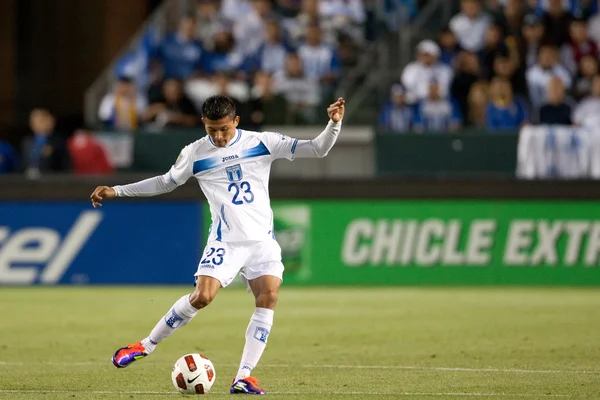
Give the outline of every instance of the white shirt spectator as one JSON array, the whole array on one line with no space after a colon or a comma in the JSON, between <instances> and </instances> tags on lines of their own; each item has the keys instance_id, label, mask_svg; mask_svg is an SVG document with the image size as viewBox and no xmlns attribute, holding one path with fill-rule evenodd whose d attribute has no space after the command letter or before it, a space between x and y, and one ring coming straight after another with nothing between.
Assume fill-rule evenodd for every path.
<instances>
[{"instance_id":1,"label":"white shirt spectator","mask_svg":"<svg viewBox=\"0 0 600 400\"><path fill-rule=\"evenodd\" d=\"M407 92L407 99L411 102L417 102L427 98L429 91L429 85L433 80L437 81L440 88L440 93L442 97L448 97L449 89L453 76L453 69L447 65L442 63L438 63L431 66L428 66L418 61L414 61L406 66L402 74L401 81Z\"/></svg>"},{"instance_id":2,"label":"white shirt spectator","mask_svg":"<svg viewBox=\"0 0 600 400\"><path fill-rule=\"evenodd\" d=\"M148 104L146 97L138 93L135 98L135 102L131 102L128 97L122 96L117 97L114 93L108 93L103 98L100 105L98 115L100 120L109 124L112 128L125 130L132 129L136 129L139 125L139 120L147 108Z\"/></svg>"},{"instance_id":3,"label":"white shirt spectator","mask_svg":"<svg viewBox=\"0 0 600 400\"><path fill-rule=\"evenodd\" d=\"M549 82L552 77L556 76L562 81L566 88L570 88L572 83L572 77L566 68L559 64L557 64L551 68L547 69L542 68L539 64L536 64L527 70L526 77L531 101L534 108L538 108L547 101L547 87Z\"/></svg>"},{"instance_id":4,"label":"white shirt spectator","mask_svg":"<svg viewBox=\"0 0 600 400\"><path fill-rule=\"evenodd\" d=\"M580 126L584 128L596 130L600 124L600 98L594 96L590 96L585 99L575 108L572 119L573 123Z\"/></svg>"},{"instance_id":5,"label":"white shirt spectator","mask_svg":"<svg viewBox=\"0 0 600 400\"><path fill-rule=\"evenodd\" d=\"M233 33L236 44L236 49L245 55L255 54L266 39L265 23L261 17L251 8L248 13L242 18L237 19L234 23L233 28Z\"/></svg>"},{"instance_id":6,"label":"white shirt spectator","mask_svg":"<svg viewBox=\"0 0 600 400\"><path fill-rule=\"evenodd\" d=\"M298 54L302 60L306 76L313 78L318 79L329 73L337 73L340 67L339 59L337 57L333 48L325 43L318 46L312 46L305 44L298 49Z\"/></svg>"},{"instance_id":7,"label":"white shirt spectator","mask_svg":"<svg viewBox=\"0 0 600 400\"><path fill-rule=\"evenodd\" d=\"M364 22L366 17L364 7L362 0L319 0L319 12L322 17L327 18L348 18L354 22L360 24Z\"/></svg>"},{"instance_id":8,"label":"white shirt spectator","mask_svg":"<svg viewBox=\"0 0 600 400\"><path fill-rule=\"evenodd\" d=\"M289 104L295 104L313 106L318 105L320 100L320 90L318 82L316 79L307 77L291 77L284 71L280 71L274 75L274 93L283 95Z\"/></svg>"},{"instance_id":9,"label":"white shirt spectator","mask_svg":"<svg viewBox=\"0 0 600 400\"><path fill-rule=\"evenodd\" d=\"M221 5L221 13L223 17L235 23L240 19L242 19L251 12L251 6L249 0L222 0Z\"/></svg>"},{"instance_id":10,"label":"white shirt spectator","mask_svg":"<svg viewBox=\"0 0 600 400\"><path fill-rule=\"evenodd\" d=\"M463 13L459 13L452 18L449 24L450 28L457 38L460 45L465 50L477 52L483 48L485 41L486 33L491 22L490 17L484 13L480 13L477 17L472 19L468 17Z\"/></svg>"},{"instance_id":11,"label":"white shirt spectator","mask_svg":"<svg viewBox=\"0 0 600 400\"><path fill-rule=\"evenodd\" d=\"M593 40L598 44L600 44L600 14L596 14L596 15L590 18L588 22L589 37Z\"/></svg>"}]
</instances>

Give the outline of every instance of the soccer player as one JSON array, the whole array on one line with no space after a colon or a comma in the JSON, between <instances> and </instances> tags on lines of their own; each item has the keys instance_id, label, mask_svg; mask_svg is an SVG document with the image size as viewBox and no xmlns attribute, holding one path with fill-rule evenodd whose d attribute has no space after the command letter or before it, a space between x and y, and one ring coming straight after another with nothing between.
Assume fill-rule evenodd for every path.
<instances>
[{"instance_id":1,"label":"soccer player","mask_svg":"<svg viewBox=\"0 0 600 400\"><path fill-rule=\"evenodd\" d=\"M220 288L228 286L240 270L242 278L254 295L256 307L245 334L245 344L238 372L229 393L264 394L264 390L258 387L258 382L251 374L265 348L273 323L273 318L284 267L281 261L281 250L273 235L273 217L269 198L268 183L271 164L275 159L284 158L291 160L297 157L321 158L326 156L335 143L340 130L346 102L341 97L327 109L330 120L326 127L314 140L293 139L278 133L248 131L237 129L239 121L233 100L219 94L206 100L202 108L202 120L208 135L185 147L168 173L136 183L116 187L99 186L91 194L93 207L102 206L102 200L118 197L145 197L166 193L185 183L192 176L196 178L210 206L212 223L207 244L196 273L196 287L193 293L182 296L157 324L147 337L134 344L118 349L112 357L113 364L118 368L123 368L153 352L158 344L175 331L188 323L200 310L211 303Z\"/></svg>"}]
</instances>

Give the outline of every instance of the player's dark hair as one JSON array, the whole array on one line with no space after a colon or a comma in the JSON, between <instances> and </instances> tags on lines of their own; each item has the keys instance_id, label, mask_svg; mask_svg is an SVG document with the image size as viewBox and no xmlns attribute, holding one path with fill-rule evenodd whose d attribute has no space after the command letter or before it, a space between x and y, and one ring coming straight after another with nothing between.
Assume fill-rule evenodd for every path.
<instances>
[{"instance_id":1,"label":"player's dark hair","mask_svg":"<svg viewBox=\"0 0 600 400\"><path fill-rule=\"evenodd\" d=\"M212 120L219 120L223 118L228 117L234 118L236 115L236 109L234 101L230 97L222 95L215 95L208 98L204 103L202 107L202 116L207 119Z\"/></svg>"}]
</instances>

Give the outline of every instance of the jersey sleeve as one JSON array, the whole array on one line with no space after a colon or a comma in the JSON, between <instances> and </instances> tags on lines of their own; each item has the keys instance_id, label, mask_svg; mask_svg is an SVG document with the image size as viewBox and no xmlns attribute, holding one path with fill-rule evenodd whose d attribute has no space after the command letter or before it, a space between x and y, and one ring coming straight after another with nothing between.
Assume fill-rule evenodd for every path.
<instances>
[{"instance_id":1,"label":"jersey sleeve","mask_svg":"<svg viewBox=\"0 0 600 400\"><path fill-rule=\"evenodd\" d=\"M280 133L270 132L263 132L261 139L271 154L274 159L285 158L291 161L295 158L295 154L296 147L298 143L298 139L291 138Z\"/></svg>"},{"instance_id":2,"label":"jersey sleeve","mask_svg":"<svg viewBox=\"0 0 600 400\"><path fill-rule=\"evenodd\" d=\"M190 146L186 146L181 152L173 165L169 171L169 180L173 183L179 186L185 183L193 174L193 165L192 154Z\"/></svg>"}]
</instances>

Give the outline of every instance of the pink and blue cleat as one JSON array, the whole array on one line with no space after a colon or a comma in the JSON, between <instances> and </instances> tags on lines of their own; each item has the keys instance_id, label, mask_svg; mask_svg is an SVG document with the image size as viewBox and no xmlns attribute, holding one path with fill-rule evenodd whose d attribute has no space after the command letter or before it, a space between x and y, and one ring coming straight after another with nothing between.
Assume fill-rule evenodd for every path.
<instances>
[{"instance_id":1,"label":"pink and blue cleat","mask_svg":"<svg viewBox=\"0 0 600 400\"><path fill-rule=\"evenodd\" d=\"M134 362L147 356L148 354L146 350L139 340L137 343L128 345L129 346L118 349L112 357L112 363L118 368L124 368L128 366Z\"/></svg>"},{"instance_id":2,"label":"pink and blue cleat","mask_svg":"<svg viewBox=\"0 0 600 400\"><path fill-rule=\"evenodd\" d=\"M249 376L238 380L234 382L230 390L230 394L245 394L264 395L265 391L261 388L258 387L258 379Z\"/></svg>"}]
</instances>

